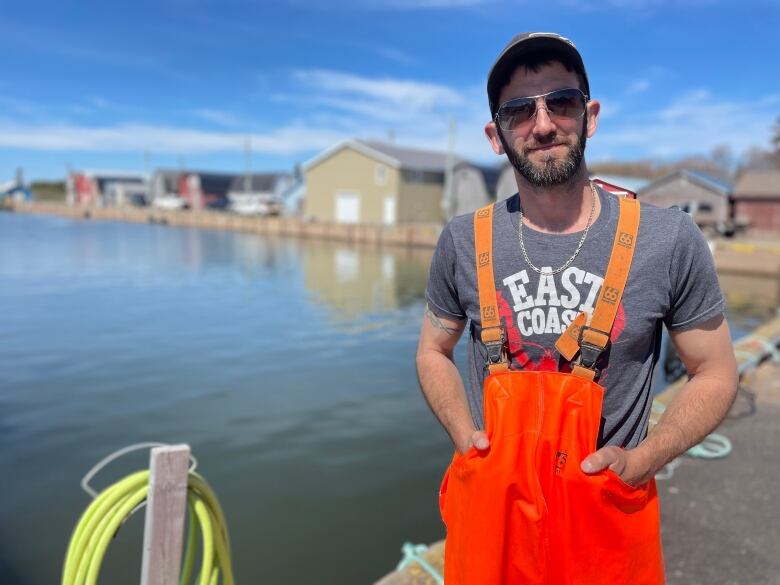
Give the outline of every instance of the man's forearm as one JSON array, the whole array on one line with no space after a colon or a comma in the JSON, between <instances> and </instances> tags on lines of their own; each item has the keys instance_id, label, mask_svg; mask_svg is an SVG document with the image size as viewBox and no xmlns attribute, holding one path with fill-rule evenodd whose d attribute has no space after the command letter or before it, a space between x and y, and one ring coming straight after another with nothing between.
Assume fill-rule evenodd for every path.
<instances>
[{"instance_id":1,"label":"man's forearm","mask_svg":"<svg viewBox=\"0 0 780 585\"><path fill-rule=\"evenodd\" d=\"M728 412L735 398L738 379L735 356L727 323L722 315L717 315L697 326L686 330L670 332L671 338L691 376L669 405L656 426L636 448L624 450L612 445L605 446L585 458L580 464L585 473L598 473L607 467L621 476L623 480L632 485L638 485L648 481L666 464L698 443L720 423Z\"/></svg>"},{"instance_id":2,"label":"man's forearm","mask_svg":"<svg viewBox=\"0 0 780 585\"><path fill-rule=\"evenodd\" d=\"M644 460L647 471L642 481L648 480L666 464L697 444L716 428L725 417L735 399L737 382L736 375L729 370L725 369L718 373L707 374L701 373L694 376L686 383L669 405L656 426L647 437L634 451Z\"/></svg>"},{"instance_id":3,"label":"man's forearm","mask_svg":"<svg viewBox=\"0 0 780 585\"><path fill-rule=\"evenodd\" d=\"M418 377L423 394L434 414L448 433L457 449L464 452L468 446L474 428L466 398L463 382L458 369L450 357L436 350L426 350L418 353L416 361Z\"/></svg>"}]
</instances>

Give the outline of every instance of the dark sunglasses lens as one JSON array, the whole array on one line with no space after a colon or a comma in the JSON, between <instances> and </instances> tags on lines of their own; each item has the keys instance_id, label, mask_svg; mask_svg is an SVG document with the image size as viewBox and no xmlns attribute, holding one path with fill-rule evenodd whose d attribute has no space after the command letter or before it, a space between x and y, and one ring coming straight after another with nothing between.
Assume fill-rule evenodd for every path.
<instances>
[{"instance_id":1,"label":"dark sunglasses lens","mask_svg":"<svg viewBox=\"0 0 780 585\"><path fill-rule=\"evenodd\" d=\"M545 101L548 111L552 115L565 118L575 118L579 117L584 113L585 105L583 94L574 89L567 89L554 92L546 96Z\"/></svg>"},{"instance_id":2,"label":"dark sunglasses lens","mask_svg":"<svg viewBox=\"0 0 780 585\"><path fill-rule=\"evenodd\" d=\"M509 102L500 107L498 114L500 127L505 130L511 130L517 126L530 119L533 115L536 108L534 100L530 99L521 98Z\"/></svg>"},{"instance_id":3,"label":"dark sunglasses lens","mask_svg":"<svg viewBox=\"0 0 780 585\"><path fill-rule=\"evenodd\" d=\"M573 119L579 118L584 114L586 107L586 101L583 93L576 89L571 88L554 91L545 96L545 107L549 115L560 118ZM518 125L522 124L532 118L536 111L536 100L531 98L517 98L504 104L499 108L498 115L499 126L504 130L514 130Z\"/></svg>"}]
</instances>

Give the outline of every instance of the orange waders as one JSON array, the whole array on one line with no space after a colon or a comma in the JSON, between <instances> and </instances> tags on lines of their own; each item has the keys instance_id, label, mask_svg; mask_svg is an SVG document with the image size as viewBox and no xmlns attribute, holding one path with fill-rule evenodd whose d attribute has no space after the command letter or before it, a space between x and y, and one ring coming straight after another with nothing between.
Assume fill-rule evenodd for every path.
<instances>
[{"instance_id":1,"label":"orange waders","mask_svg":"<svg viewBox=\"0 0 780 585\"><path fill-rule=\"evenodd\" d=\"M489 449L481 453L473 447L462 456L456 452L440 488L440 510L447 529L445 556L445 585L660 585L664 583L658 501L654 479L638 488L627 485L611 469L591 476L580 471L581 460L596 450L604 389L593 381L598 374L594 363L605 348L630 267L639 220L639 203L621 198L618 227L607 272L590 324L585 326L586 315L580 313L555 345L568 361L581 353L571 373L539 371L529 372L509 371L504 348L505 335L498 316L492 265L492 205L481 209L475 214L476 256L482 323L482 339L488 350L489 375L484 384L485 431L490 441Z\"/></svg>"}]
</instances>

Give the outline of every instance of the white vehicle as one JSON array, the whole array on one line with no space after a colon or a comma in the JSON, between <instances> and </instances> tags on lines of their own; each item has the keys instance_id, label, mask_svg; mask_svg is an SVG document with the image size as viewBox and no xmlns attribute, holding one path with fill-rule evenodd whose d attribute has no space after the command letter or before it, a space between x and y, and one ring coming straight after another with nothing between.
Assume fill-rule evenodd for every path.
<instances>
[{"instance_id":1,"label":"white vehicle","mask_svg":"<svg viewBox=\"0 0 780 585\"><path fill-rule=\"evenodd\" d=\"M170 194L159 196L153 199L153 207L164 210L182 210L185 206L185 201L176 195Z\"/></svg>"},{"instance_id":2,"label":"white vehicle","mask_svg":"<svg viewBox=\"0 0 780 585\"><path fill-rule=\"evenodd\" d=\"M280 212L280 205L277 199L274 195L266 193L252 193L228 192L229 209L234 212L241 215L278 215Z\"/></svg>"}]
</instances>

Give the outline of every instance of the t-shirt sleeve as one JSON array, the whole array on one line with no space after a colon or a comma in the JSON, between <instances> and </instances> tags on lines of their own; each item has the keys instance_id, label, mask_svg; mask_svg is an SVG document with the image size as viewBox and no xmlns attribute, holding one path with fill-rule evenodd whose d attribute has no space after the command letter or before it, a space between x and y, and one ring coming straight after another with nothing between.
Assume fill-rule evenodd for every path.
<instances>
[{"instance_id":1,"label":"t-shirt sleeve","mask_svg":"<svg viewBox=\"0 0 780 585\"><path fill-rule=\"evenodd\" d=\"M720 288L712 253L701 231L688 214L680 212L683 216L679 224L670 267L671 298L669 310L664 321L669 330L682 330L692 328L723 312L725 307L725 300Z\"/></svg>"},{"instance_id":2,"label":"t-shirt sleeve","mask_svg":"<svg viewBox=\"0 0 780 585\"><path fill-rule=\"evenodd\" d=\"M466 319L466 315L459 299L456 281L457 254L449 223L442 232L439 238L432 258L428 282L426 290L426 299L431 310L439 317L458 320Z\"/></svg>"}]
</instances>

